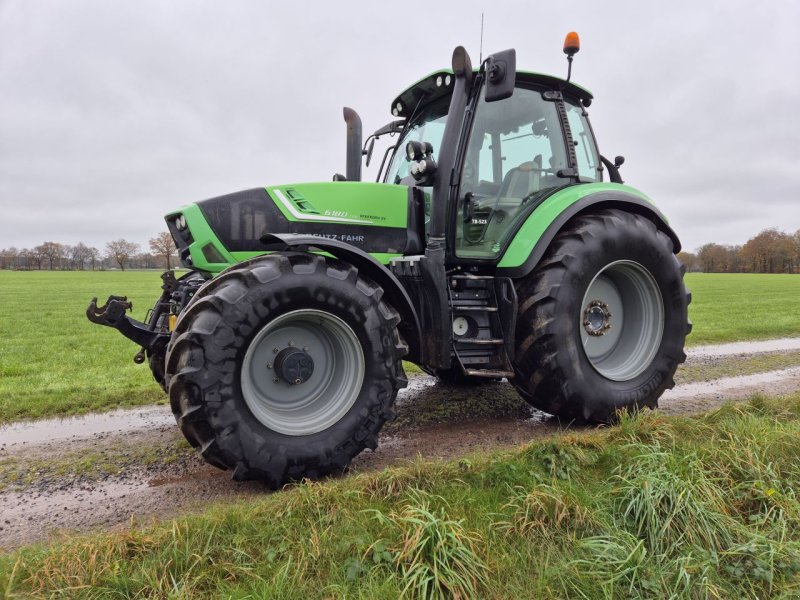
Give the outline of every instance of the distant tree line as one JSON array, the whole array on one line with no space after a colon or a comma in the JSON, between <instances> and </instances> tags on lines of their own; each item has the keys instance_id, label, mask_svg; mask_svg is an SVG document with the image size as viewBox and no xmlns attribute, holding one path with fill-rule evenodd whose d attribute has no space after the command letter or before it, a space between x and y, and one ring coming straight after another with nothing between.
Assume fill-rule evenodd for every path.
<instances>
[{"instance_id":1,"label":"distant tree line","mask_svg":"<svg viewBox=\"0 0 800 600\"><path fill-rule=\"evenodd\" d=\"M32 248L19 248L11 247L0 250L0 269L19 270L64 270L151 269L170 268L175 266L177 249L169 232L161 232L149 240L149 252L142 251L140 245L123 239L114 240L106 243L103 251L80 242L74 246L48 241Z\"/></svg>"},{"instance_id":2,"label":"distant tree line","mask_svg":"<svg viewBox=\"0 0 800 600\"><path fill-rule=\"evenodd\" d=\"M0 269L23 270L68 270L145 269L170 268L176 265L176 248L169 232L161 232L149 240L149 252L142 252L138 244L122 239L107 242L102 252L81 242L73 246L52 242L45 242L33 248L11 248L0 249ZM694 252L681 252L678 256L688 271L714 273L800 273L800 230L792 234L786 233L774 228L764 230L743 245L704 244Z\"/></svg>"},{"instance_id":3,"label":"distant tree line","mask_svg":"<svg viewBox=\"0 0 800 600\"><path fill-rule=\"evenodd\" d=\"M762 231L743 245L724 245L713 243L707 243L698 248L695 253L681 252L678 256L688 271L699 271L711 273L800 273L800 230L792 234L783 232L774 227Z\"/></svg>"}]
</instances>

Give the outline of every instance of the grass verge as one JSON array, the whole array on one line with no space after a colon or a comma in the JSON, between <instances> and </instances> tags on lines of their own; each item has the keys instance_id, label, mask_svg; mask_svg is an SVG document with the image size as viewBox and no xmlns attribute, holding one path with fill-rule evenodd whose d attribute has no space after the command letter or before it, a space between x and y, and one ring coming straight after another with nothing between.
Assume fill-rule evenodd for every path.
<instances>
[{"instance_id":1,"label":"grass verge","mask_svg":"<svg viewBox=\"0 0 800 600\"><path fill-rule=\"evenodd\" d=\"M796 597L800 589L800 472L800 396L774 400L755 398L746 404L728 405L703 417L668 417L655 412L623 417L618 426L559 436L512 451L443 462L425 462L319 483L304 483L256 501L214 507L201 515L85 537L65 538L48 546L33 546L0 557L0 588L8 597L235 598L436 598L459 597L504 598L715 598Z\"/></svg>"}]
</instances>

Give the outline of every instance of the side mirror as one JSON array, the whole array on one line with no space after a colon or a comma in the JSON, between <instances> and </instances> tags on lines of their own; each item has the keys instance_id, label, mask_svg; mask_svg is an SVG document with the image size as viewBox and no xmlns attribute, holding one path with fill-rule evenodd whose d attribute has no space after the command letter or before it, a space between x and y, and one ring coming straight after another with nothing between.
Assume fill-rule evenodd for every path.
<instances>
[{"instance_id":1,"label":"side mirror","mask_svg":"<svg viewBox=\"0 0 800 600\"><path fill-rule=\"evenodd\" d=\"M614 166L617 168L621 167L624 164L625 160L624 156L619 155L615 157L614 162Z\"/></svg>"},{"instance_id":2,"label":"side mirror","mask_svg":"<svg viewBox=\"0 0 800 600\"><path fill-rule=\"evenodd\" d=\"M370 165L372 155L374 148L375 141L375 137L371 137L370 141L366 150L362 151L366 156L366 160L365 163L367 167Z\"/></svg>"},{"instance_id":3,"label":"side mirror","mask_svg":"<svg viewBox=\"0 0 800 600\"><path fill-rule=\"evenodd\" d=\"M376 139L385 134L393 134L402 132L406 122L405 120L397 120L389 123L380 128L370 135L364 149L362 151L362 155L366 155L366 167L370 165L372 155Z\"/></svg>"},{"instance_id":4,"label":"side mirror","mask_svg":"<svg viewBox=\"0 0 800 600\"><path fill-rule=\"evenodd\" d=\"M509 49L489 56L485 61L486 85L485 98L486 102L492 102L502 100L511 97L515 88L516 74L516 53L514 49Z\"/></svg>"},{"instance_id":5,"label":"side mirror","mask_svg":"<svg viewBox=\"0 0 800 600\"><path fill-rule=\"evenodd\" d=\"M377 137L387 134L399 133L402 132L406 122L405 120L397 120L389 123L380 128L373 133L372 136Z\"/></svg>"}]
</instances>

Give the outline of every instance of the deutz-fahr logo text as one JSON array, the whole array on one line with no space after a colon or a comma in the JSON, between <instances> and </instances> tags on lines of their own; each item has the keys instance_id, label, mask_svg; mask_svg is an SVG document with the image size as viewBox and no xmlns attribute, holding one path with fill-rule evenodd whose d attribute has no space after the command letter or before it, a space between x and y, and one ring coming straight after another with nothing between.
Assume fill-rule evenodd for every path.
<instances>
[{"instance_id":1,"label":"deutz-fahr logo text","mask_svg":"<svg viewBox=\"0 0 800 600\"><path fill-rule=\"evenodd\" d=\"M337 234L312 233L313 236L318 237L329 239L337 240L350 243L364 244L365 240L365 235Z\"/></svg>"}]
</instances>

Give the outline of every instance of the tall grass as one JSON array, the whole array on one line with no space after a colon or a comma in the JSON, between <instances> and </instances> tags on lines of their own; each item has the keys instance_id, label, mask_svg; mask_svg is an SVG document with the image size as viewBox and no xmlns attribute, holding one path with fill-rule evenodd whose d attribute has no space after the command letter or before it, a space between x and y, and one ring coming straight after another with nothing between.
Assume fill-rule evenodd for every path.
<instances>
[{"instance_id":1,"label":"tall grass","mask_svg":"<svg viewBox=\"0 0 800 600\"><path fill-rule=\"evenodd\" d=\"M49 546L34 546L0 556L0 589L10 597L119 598L488 598L788 598L800 596L800 504L796 492L800 483L800 394L779 400L756 399L744 405L729 405L704 417L668 417L654 413L624 416L619 426L566 434L513 451L443 462L414 461L407 466L318 483L303 483L255 501L213 507L204 513L122 531L58 539Z\"/></svg>"},{"instance_id":2,"label":"tall grass","mask_svg":"<svg viewBox=\"0 0 800 600\"><path fill-rule=\"evenodd\" d=\"M375 562L379 562L384 557L391 560L399 570L403 585L400 596L429 600L444 600L450 598L477 598L482 587L486 586L488 578L488 568L476 551L476 547L483 542L480 534L464 529L463 519L457 521L447 517L445 509L447 503L442 497L437 498L445 505L435 509L431 507L432 498L424 492L412 490L408 501L397 511L393 511L386 515L378 510L373 513L377 520L395 531L401 538L391 553L379 554ZM384 548L380 540L370 548Z\"/></svg>"},{"instance_id":3,"label":"tall grass","mask_svg":"<svg viewBox=\"0 0 800 600\"><path fill-rule=\"evenodd\" d=\"M497 524L499 529L505 531L511 536L527 536L533 539L539 536L575 534L599 526L590 507L586 506L575 491L561 482L540 483L530 490L519 487L515 488L511 500L503 506L503 512L510 515L509 520L499 520Z\"/></svg>"},{"instance_id":4,"label":"tall grass","mask_svg":"<svg viewBox=\"0 0 800 600\"><path fill-rule=\"evenodd\" d=\"M648 552L660 555L673 556L685 545L700 547L713 554L731 545L732 539L729 520L725 516L726 500L723 489L694 454L678 454L661 448L658 444L634 446L629 464L619 467L614 477L615 489L614 515L617 523L643 541Z\"/></svg>"}]
</instances>

